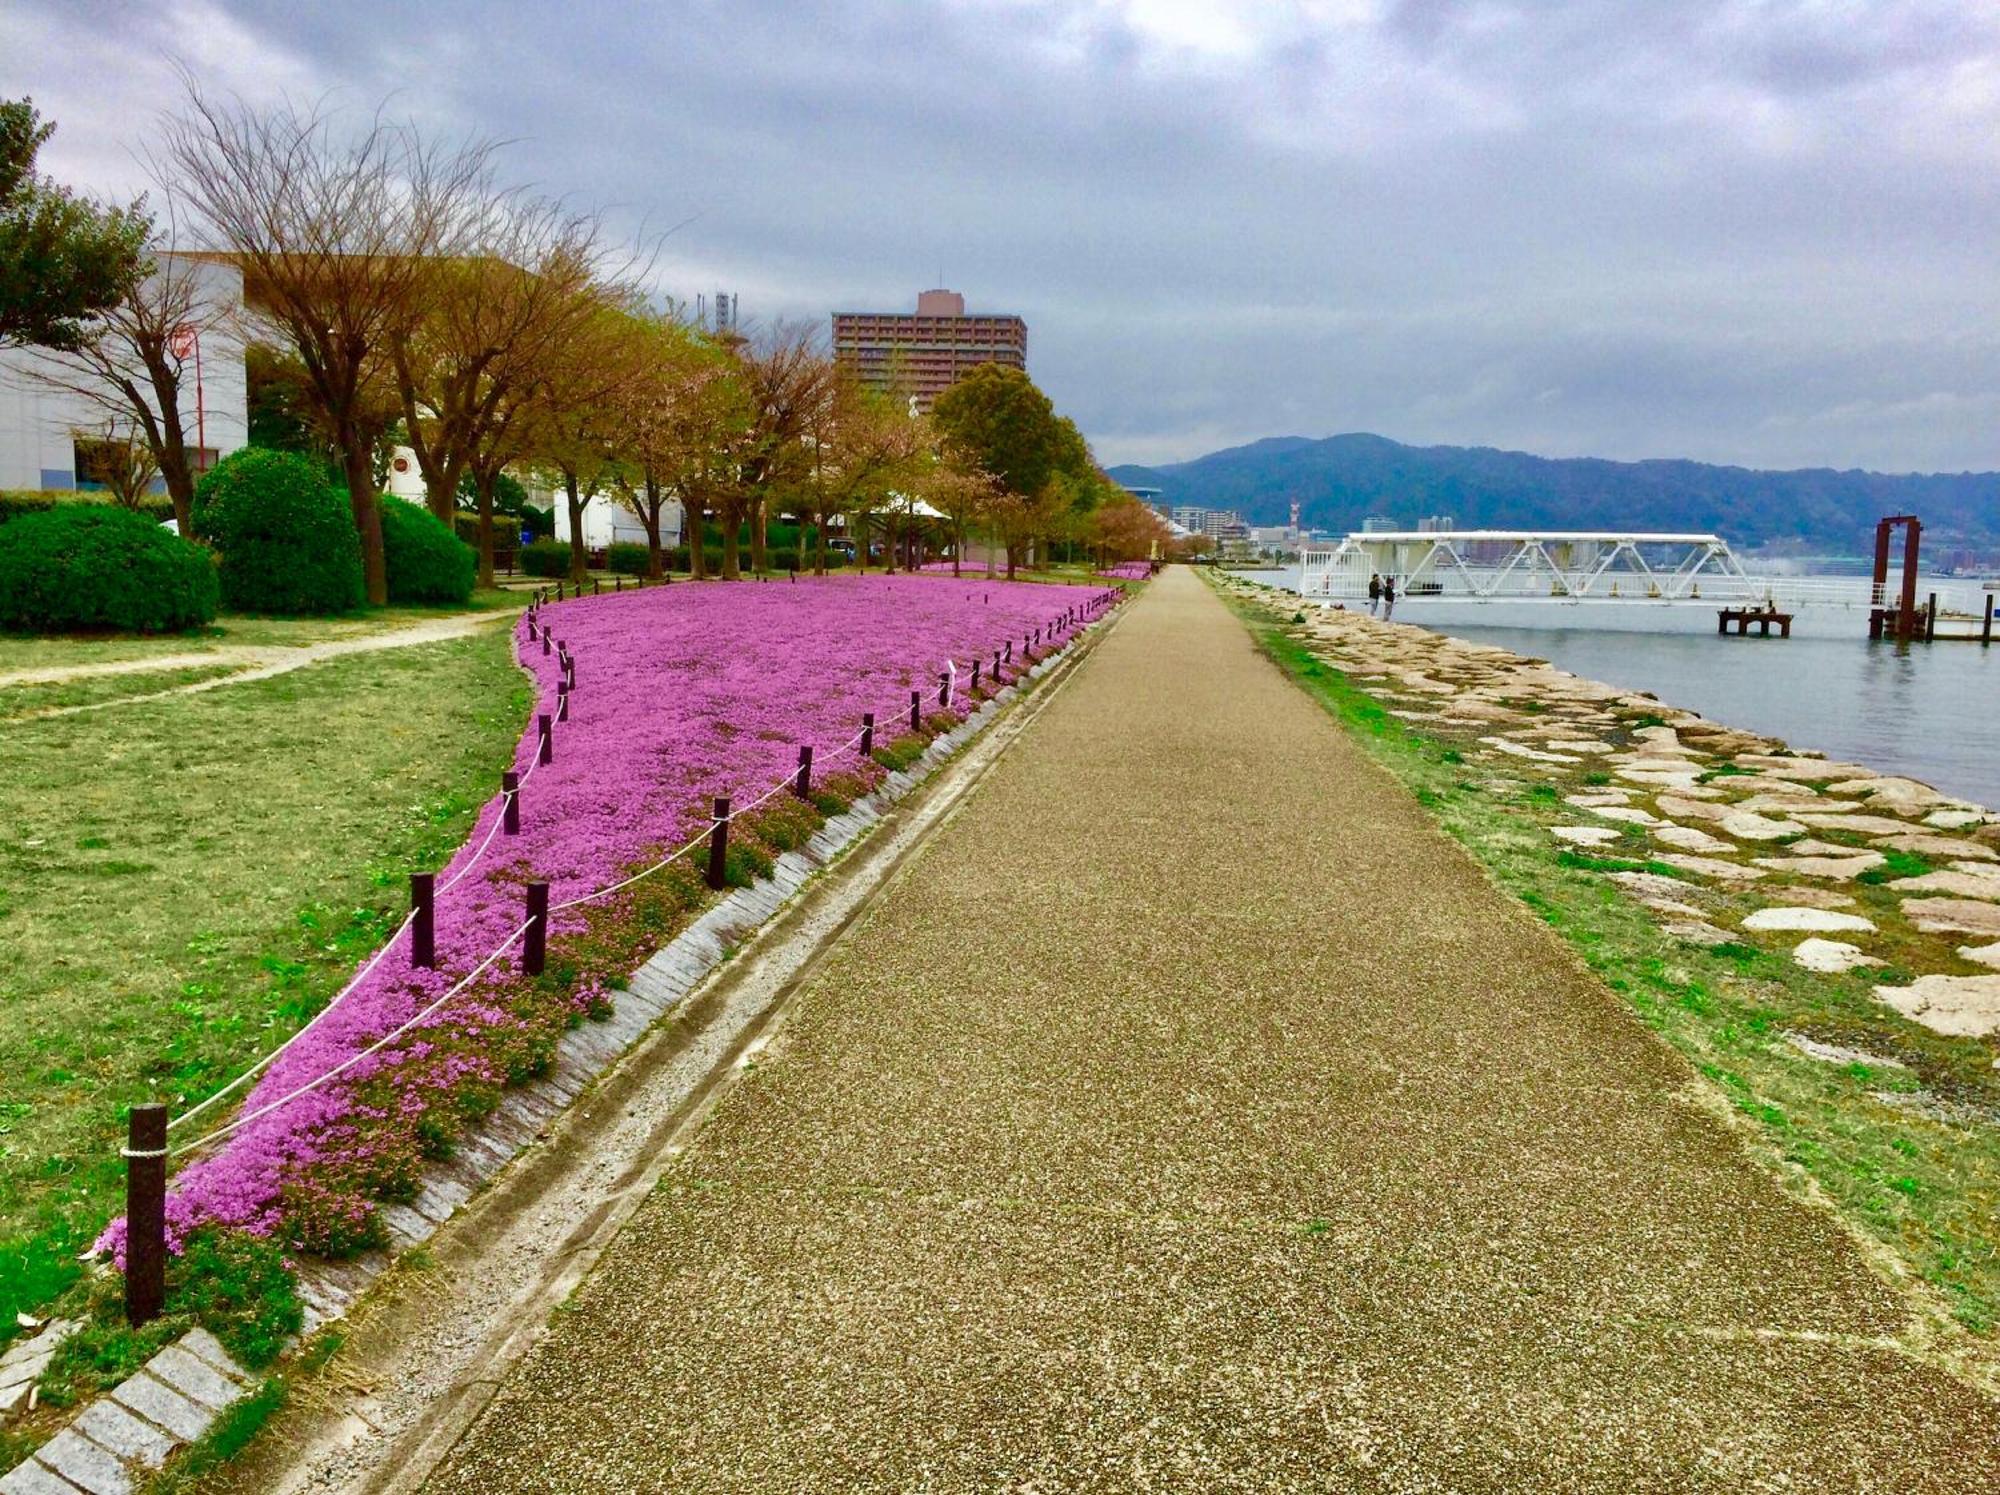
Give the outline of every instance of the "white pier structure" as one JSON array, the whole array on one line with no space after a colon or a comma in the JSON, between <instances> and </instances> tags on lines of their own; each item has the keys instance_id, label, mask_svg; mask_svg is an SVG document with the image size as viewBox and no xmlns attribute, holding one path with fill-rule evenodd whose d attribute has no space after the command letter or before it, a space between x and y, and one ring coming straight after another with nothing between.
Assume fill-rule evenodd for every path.
<instances>
[{"instance_id":1,"label":"white pier structure","mask_svg":"<svg viewBox=\"0 0 2000 1495\"><path fill-rule=\"evenodd\" d=\"M1300 592L1306 598L1346 601L1366 599L1370 577L1394 578L1399 599L1489 603L1530 602L1735 606L1771 604L1787 609L1808 605L1865 609L1885 604L1867 578L1839 579L1749 575L1723 538L1713 534L1594 531L1459 530L1353 533L1332 549L1308 549L1301 554ZM1982 605L1977 583L1947 590L1926 582L1926 592L1938 591L1941 611L1977 616Z\"/></svg>"}]
</instances>

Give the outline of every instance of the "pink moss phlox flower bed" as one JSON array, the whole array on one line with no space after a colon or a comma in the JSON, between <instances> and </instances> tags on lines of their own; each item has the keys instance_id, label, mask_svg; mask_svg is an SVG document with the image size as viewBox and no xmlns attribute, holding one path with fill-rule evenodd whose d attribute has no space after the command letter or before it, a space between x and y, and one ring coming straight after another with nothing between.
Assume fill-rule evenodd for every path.
<instances>
[{"instance_id":1,"label":"pink moss phlox flower bed","mask_svg":"<svg viewBox=\"0 0 2000 1495\"><path fill-rule=\"evenodd\" d=\"M536 728L531 720L513 760L524 776L520 835L488 837L504 808L498 796L484 808L466 844L437 878L436 968L414 969L402 936L375 970L263 1073L242 1105L246 1115L312 1081L411 1019L510 937L524 921L523 883L547 880L552 904L605 887L703 830L713 795L731 795L738 810L795 772L801 743L815 746L815 773L879 772L847 747L866 710L877 713L879 743L906 731L910 690L924 691L923 714L936 713L936 688L947 659L958 666L952 709L965 713L971 664L1012 643L1018 667L1023 635L1041 627L1045 649L1073 631L1049 632L1061 612L1086 605L1094 590L998 581L878 575L672 586L546 605L540 615L576 661L570 720L555 727L553 763L536 768ZM175 1178L167 1209L171 1245L210 1223L307 1244L362 1240L373 1194L413 1189L424 1162L413 1137L420 1118L496 1092L532 1070L528 1024L506 997L519 947L421 1025L327 1084L248 1124ZM558 657L526 642L526 621L515 625L516 651L539 685L538 712L555 711ZM577 1013L601 1012L610 995L594 977L569 995ZM551 915L550 943L583 926L581 909ZM117 1221L99 1242L122 1262L124 1221ZM224 1119L216 1110L175 1135L177 1145Z\"/></svg>"},{"instance_id":2,"label":"pink moss phlox flower bed","mask_svg":"<svg viewBox=\"0 0 2000 1495\"><path fill-rule=\"evenodd\" d=\"M1151 563L1147 561L1130 561L1120 563L1102 570L1097 574L1110 578L1122 580L1145 580L1151 575Z\"/></svg>"}]
</instances>

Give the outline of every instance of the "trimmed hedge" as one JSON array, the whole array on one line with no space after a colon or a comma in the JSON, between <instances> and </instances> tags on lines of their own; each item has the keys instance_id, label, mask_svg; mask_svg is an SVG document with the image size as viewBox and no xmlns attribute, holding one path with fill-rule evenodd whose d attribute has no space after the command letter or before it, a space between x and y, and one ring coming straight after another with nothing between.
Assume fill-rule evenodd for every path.
<instances>
[{"instance_id":1,"label":"trimmed hedge","mask_svg":"<svg viewBox=\"0 0 2000 1495\"><path fill-rule=\"evenodd\" d=\"M519 569L526 575L549 578L565 576L569 573L571 554L569 542L550 539L539 539L520 549L518 556Z\"/></svg>"},{"instance_id":2,"label":"trimmed hedge","mask_svg":"<svg viewBox=\"0 0 2000 1495\"><path fill-rule=\"evenodd\" d=\"M633 576L642 576L648 571L650 555L647 545L633 542L615 542L607 548L605 569L614 574Z\"/></svg>"},{"instance_id":3,"label":"trimmed hedge","mask_svg":"<svg viewBox=\"0 0 2000 1495\"><path fill-rule=\"evenodd\" d=\"M224 603L234 610L288 614L340 613L360 607L365 595L359 544L347 496L328 485L322 466L298 454L247 447L223 459L197 485L192 514L194 531L221 554L221 592Z\"/></svg>"},{"instance_id":4,"label":"trimmed hedge","mask_svg":"<svg viewBox=\"0 0 2000 1495\"><path fill-rule=\"evenodd\" d=\"M0 526L20 516L75 506L117 507L109 492L75 490L0 490ZM145 494L134 511L158 525L175 518L171 497L164 494Z\"/></svg>"},{"instance_id":5,"label":"trimmed hedge","mask_svg":"<svg viewBox=\"0 0 2000 1495\"><path fill-rule=\"evenodd\" d=\"M217 570L205 550L164 530L150 517L109 504L77 502L19 516L0 529L0 627L40 632L103 628L142 632L178 631L207 623L216 615L219 593Z\"/></svg>"},{"instance_id":6,"label":"trimmed hedge","mask_svg":"<svg viewBox=\"0 0 2000 1495\"><path fill-rule=\"evenodd\" d=\"M384 549L389 601L398 603L465 602L470 598L476 578L477 558L473 549L459 539L425 507L387 494L381 497Z\"/></svg>"}]
</instances>

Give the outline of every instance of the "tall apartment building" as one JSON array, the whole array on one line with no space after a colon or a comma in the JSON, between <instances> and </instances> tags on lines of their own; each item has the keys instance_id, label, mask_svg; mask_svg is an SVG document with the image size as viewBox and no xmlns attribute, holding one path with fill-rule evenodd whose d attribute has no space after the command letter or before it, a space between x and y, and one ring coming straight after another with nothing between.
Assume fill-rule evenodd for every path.
<instances>
[{"instance_id":1,"label":"tall apartment building","mask_svg":"<svg viewBox=\"0 0 2000 1495\"><path fill-rule=\"evenodd\" d=\"M935 288L918 294L916 313L834 312L832 322L835 361L855 371L869 387L914 395L920 409L928 411L936 395L978 364L990 362L1025 369L1027 331L1024 320L1012 314L966 314L963 294Z\"/></svg>"}]
</instances>

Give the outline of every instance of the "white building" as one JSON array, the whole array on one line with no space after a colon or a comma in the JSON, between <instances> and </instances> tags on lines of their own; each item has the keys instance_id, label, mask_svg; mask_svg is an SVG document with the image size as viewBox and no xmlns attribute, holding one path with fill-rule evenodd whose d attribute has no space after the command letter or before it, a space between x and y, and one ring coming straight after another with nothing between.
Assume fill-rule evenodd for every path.
<instances>
[{"instance_id":1,"label":"white building","mask_svg":"<svg viewBox=\"0 0 2000 1495\"><path fill-rule=\"evenodd\" d=\"M600 550L614 543L647 544L646 530L637 515L609 496L600 494L586 503L582 516L582 538L586 550ZM532 506L524 517L524 527L538 539L548 537L552 529L554 538L567 542L570 537L567 498L559 492L553 495L553 507L547 515L538 515ZM661 539L663 546L671 547L681 543L682 513L679 503L670 500L662 510Z\"/></svg>"},{"instance_id":2,"label":"white building","mask_svg":"<svg viewBox=\"0 0 2000 1495\"><path fill-rule=\"evenodd\" d=\"M48 387L32 378L28 371L48 358L40 349L0 348L0 490L66 490L102 486L79 476L76 430L103 429L109 411L80 395ZM246 376L242 342L231 316L210 318L189 359L182 390L182 415L191 448L199 446L194 466L200 471L248 443ZM227 311L241 311L242 275L233 265L205 262L193 266L206 298Z\"/></svg>"}]
</instances>

